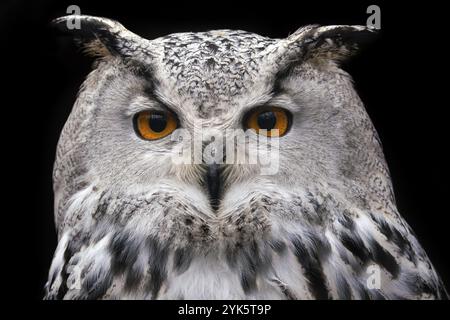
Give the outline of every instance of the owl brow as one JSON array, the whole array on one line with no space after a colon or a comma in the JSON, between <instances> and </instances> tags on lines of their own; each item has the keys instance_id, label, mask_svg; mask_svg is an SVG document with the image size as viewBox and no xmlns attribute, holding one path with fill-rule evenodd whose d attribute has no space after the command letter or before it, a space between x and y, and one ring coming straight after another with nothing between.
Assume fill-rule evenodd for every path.
<instances>
[{"instance_id":1,"label":"owl brow","mask_svg":"<svg viewBox=\"0 0 450 320\"><path fill-rule=\"evenodd\" d=\"M280 94L285 93L285 89L283 89L282 84L282 82L286 80L287 78L291 76L295 67L299 65L299 60L295 60L297 61L291 61L288 66L284 67L274 74L272 84L272 92L274 96Z\"/></svg>"},{"instance_id":2,"label":"owl brow","mask_svg":"<svg viewBox=\"0 0 450 320\"><path fill-rule=\"evenodd\" d=\"M137 60L130 60L126 64L129 69L136 75L144 80L146 84L144 90L145 95L150 99L163 106L166 107L171 103L167 103L168 100L165 99L161 93L159 93L157 88L160 82L154 75L154 71L152 67L147 64Z\"/></svg>"},{"instance_id":3,"label":"owl brow","mask_svg":"<svg viewBox=\"0 0 450 320\"><path fill-rule=\"evenodd\" d=\"M155 76L154 69L149 65L140 61L130 59L126 65L139 77L143 79L146 83L144 90L146 96L150 99L170 110L173 112L177 109L175 104L172 103L169 98L165 97L158 89L160 82Z\"/></svg>"},{"instance_id":4,"label":"owl brow","mask_svg":"<svg viewBox=\"0 0 450 320\"><path fill-rule=\"evenodd\" d=\"M146 96L146 97L155 102L163 108L168 110L178 115L178 111L180 111L176 104L173 103L167 98L158 90L157 85L154 83L145 87L144 92Z\"/></svg>"}]
</instances>

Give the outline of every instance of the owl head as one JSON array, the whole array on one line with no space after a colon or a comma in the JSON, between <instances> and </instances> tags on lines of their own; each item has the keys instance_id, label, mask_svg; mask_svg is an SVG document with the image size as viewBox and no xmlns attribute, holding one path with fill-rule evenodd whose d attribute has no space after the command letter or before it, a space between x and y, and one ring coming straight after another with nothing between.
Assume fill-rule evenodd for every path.
<instances>
[{"instance_id":1,"label":"owl head","mask_svg":"<svg viewBox=\"0 0 450 320\"><path fill-rule=\"evenodd\" d=\"M353 87L351 77L339 67L339 63L355 52L359 44L372 35L371 30L361 26L307 26L282 39L272 39L244 31L219 30L200 33L180 33L149 40L132 33L117 22L108 19L88 16L68 16L56 19L55 24L72 34L89 55L97 57L95 67L83 85L70 117L61 136L55 168L57 223L63 225L66 200L87 184L100 191L115 196L158 191L160 197L176 198L187 205L195 205L197 215L217 218L256 198L318 188L357 189L378 180L382 193L391 191L384 173L372 170L375 164L383 162L376 134ZM78 20L80 28L68 29L70 20Z\"/></svg>"}]
</instances>

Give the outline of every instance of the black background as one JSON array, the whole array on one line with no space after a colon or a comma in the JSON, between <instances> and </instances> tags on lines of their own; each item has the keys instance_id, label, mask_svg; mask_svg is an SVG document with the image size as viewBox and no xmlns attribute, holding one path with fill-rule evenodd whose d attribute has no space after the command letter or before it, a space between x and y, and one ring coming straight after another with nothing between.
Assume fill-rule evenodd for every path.
<instances>
[{"instance_id":1,"label":"black background","mask_svg":"<svg viewBox=\"0 0 450 320\"><path fill-rule=\"evenodd\" d=\"M447 94L443 78L445 65L444 39L440 34L438 13L444 9L435 4L427 7L406 3L395 6L379 1L344 2L264 1L247 2L243 1L208 2L138 1L105 2L65 1L11 1L0 4L2 82L7 84L2 93L2 133L5 150L3 157L8 163L4 173L9 178L3 214L15 221L2 226L7 238L3 246L12 251L11 256L5 256L8 278L24 280L24 285L14 284L21 293L41 300L48 270L56 243L56 236L53 223L53 200L51 176L57 140L73 104L78 89L91 67L92 59L84 56L68 38L61 37L47 25L52 19L65 14L68 4L79 4L82 14L105 16L118 20L129 29L145 37L152 38L174 32L228 28L248 30L272 37L285 37L304 24L365 24L367 18L366 9L369 4L378 4L381 8L381 33L376 41L344 67L354 78L356 87L380 135L393 180L399 210L415 232L447 286L450 282L448 239L448 158L446 151L448 147L447 121L445 110L449 103L441 98Z\"/></svg>"}]
</instances>

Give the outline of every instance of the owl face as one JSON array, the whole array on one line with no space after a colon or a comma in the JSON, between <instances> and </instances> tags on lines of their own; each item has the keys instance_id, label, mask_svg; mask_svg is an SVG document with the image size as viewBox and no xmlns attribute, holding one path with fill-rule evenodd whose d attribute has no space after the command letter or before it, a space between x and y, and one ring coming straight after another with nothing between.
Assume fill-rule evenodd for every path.
<instances>
[{"instance_id":1,"label":"owl face","mask_svg":"<svg viewBox=\"0 0 450 320\"><path fill-rule=\"evenodd\" d=\"M352 88L350 77L335 65L341 53L334 44L306 47L312 41L321 42L321 36L335 37L335 41L342 41L342 34L368 32L362 29L301 30L287 39L271 39L247 32L224 30L201 33L183 33L170 35L150 41L130 35L128 31L104 32L118 26L97 18L84 20L85 28L102 35L93 42L86 42L90 52L99 52L103 55L94 71L87 79L77 105L84 115L82 140L77 135L71 138L84 150L77 158L87 180L102 198L124 200L116 209L124 219L137 219L133 214L123 214L127 199L154 197L159 201L137 206L144 212L158 212L159 205L165 213L152 215L147 223L162 225L157 234L186 243L193 239L202 243L221 234L255 236L259 231L262 235L275 224L266 213L269 205L278 206L277 219L292 220L292 206L299 193L314 193L319 185L328 188L345 185L345 180L357 179L362 170L349 166L357 155L348 133L358 131L362 134L371 128ZM366 128L361 129L349 113L355 113ZM173 159L179 151L185 156L181 164ZM195 146L200 153L200 158L194 155ZM263 162L273 170L264 171ZM272 129L278 130L277 135L269 135ZM217 156L208 161L211 152ZM256 159L256 163L249 163L249 159ZM258 143L263 136L265 144ZM237 228L245 231L236 233ZM193 220L198 223L184 223Z\"/></svg>"}]
</instances>

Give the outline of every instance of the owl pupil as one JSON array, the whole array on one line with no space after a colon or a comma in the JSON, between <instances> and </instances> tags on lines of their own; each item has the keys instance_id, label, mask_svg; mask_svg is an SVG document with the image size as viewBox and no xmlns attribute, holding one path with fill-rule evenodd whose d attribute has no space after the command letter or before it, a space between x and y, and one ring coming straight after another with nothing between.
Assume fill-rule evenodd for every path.
<instances>
[{"instance_id":1,"label":"owl pupil","mask_svg":"<svg viewBox=\"0 0 450 320\"><path fill-rule=\"evenodd\" d=\"M155 132L161 132L166 128L167 124L167 119L165 115L161 114L152 114L149 119L149 125L151 129Z\"/></svg>"},{"instance_id":2,"label":"owl pupil","mask_svg":"<svg viewBox=\"0 0 450 320\"><path fill-rule=\"evenodd\" d=\"M272 130L275 127L276 123L276 116L273 111L268 111L266 112L262 112L262 113L258 115L257 122L260 129Z\"/></svg>"}]
</instances>

